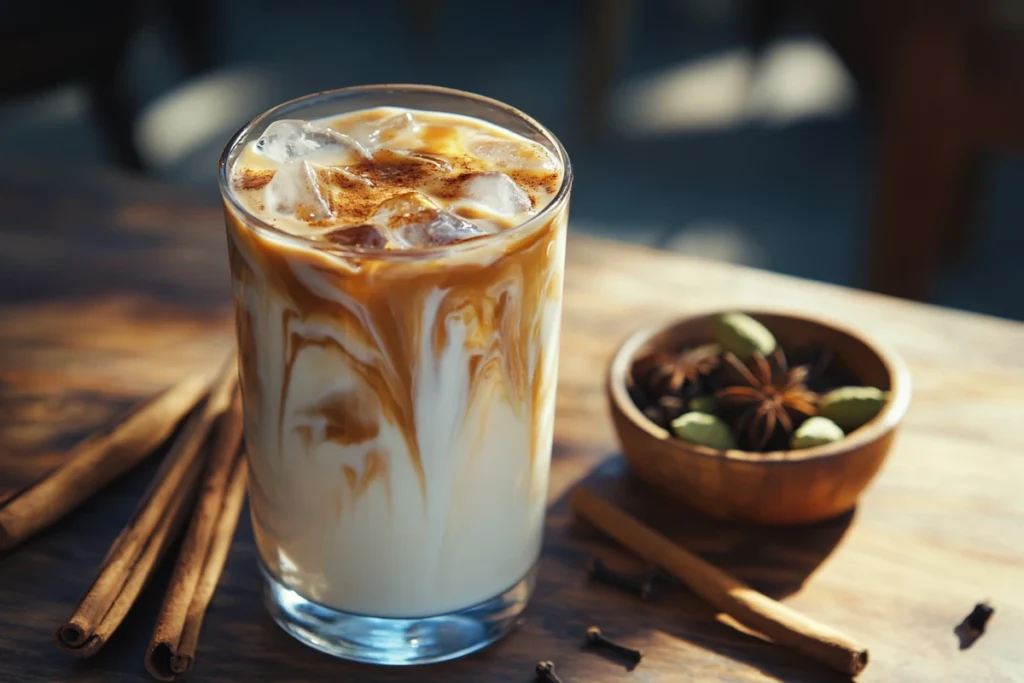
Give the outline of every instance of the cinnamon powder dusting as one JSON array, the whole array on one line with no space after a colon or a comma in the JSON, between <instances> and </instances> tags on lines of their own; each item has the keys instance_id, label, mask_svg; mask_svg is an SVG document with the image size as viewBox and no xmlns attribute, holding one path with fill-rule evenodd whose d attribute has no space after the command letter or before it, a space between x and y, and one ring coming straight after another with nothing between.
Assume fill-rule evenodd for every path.
<instances>
[{"instance_id":1,"label":"cinnamon powder dusting","mask_svg":"<svg viewBox=\"0 0 1024 683\"><path fill-rule=\"evenodd\" d=\"M276 171L271 169L260 170L252 169L245 169L237 175L235 184L236 189L245 191L261 189L268 185L275 175Z\"/></svg>"}]
</instances>

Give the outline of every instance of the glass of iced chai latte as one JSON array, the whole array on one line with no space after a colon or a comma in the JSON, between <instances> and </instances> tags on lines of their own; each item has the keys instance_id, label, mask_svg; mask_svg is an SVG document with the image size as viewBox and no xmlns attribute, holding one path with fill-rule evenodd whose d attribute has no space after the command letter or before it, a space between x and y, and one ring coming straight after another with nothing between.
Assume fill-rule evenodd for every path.
<instances>
[{"instance_id":1,"label":"glass of iced chai latte","mask_svg":"<svg viewBox=\"0 0 1024 683\"><path fill-rule=\"evenodd\" d=\"M268 608L282 628L314 648L345 658L385 664L425 663L463 656L509 632L529 599L541 545L553 432L560 316L571 171L565 150L553 135L532 119L499 101L433 86L361 86L313 95L278 106L243 128L227 146L220 167L235 306L250 477L250 501Z\"/></svg>"}]
</instances>

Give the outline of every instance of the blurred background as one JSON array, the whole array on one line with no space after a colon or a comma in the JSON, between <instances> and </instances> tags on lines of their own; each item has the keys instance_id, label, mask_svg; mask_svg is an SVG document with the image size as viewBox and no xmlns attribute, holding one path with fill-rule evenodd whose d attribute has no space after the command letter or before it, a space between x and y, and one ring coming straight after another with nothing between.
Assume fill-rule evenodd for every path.
<instances>
[{"instance_id":1,"label":"blurred background","mask_svg":"<svg viewBox=\"0 0 1024 683\"><path fill-rule=\"evenodd\" d=\"M424 82L478 92L519 107L551 128L568 148L576 172L571 230L995 315L1024 319L1024 191L1024 167L1013 154L1024 147L1024 6L1022 0L592 0L493 2L475 0L0 0L0 158L6 168L32 164L60 174L128 169L216 197L215 163L229 135L251 117L286 99L323 89L378 82Z\"/></svg>"}]
</instances>

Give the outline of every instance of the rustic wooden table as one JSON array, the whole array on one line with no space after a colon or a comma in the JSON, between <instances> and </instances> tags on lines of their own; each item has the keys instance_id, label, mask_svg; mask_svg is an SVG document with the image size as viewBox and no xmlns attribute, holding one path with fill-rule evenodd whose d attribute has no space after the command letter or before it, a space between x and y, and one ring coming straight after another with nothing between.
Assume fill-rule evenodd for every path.
<instances>
[{"instance_id":1,"label":"rustic wooden table","mask_svg":"<svg viewBox=\"0 0 1024 683\"><path fill-rule=\"evenodd\" d=\"M624 568L638 564L597 533L571 518L565 493L584 479L652 525L773 596L868 643L872 659L861 681L1024 681L1024 446L1024 325L919 305L760 272L576 236L568 249L558 420L546 538L537 593L519 630L495 646L457 662L411 670L374 668L337 661L299 645L273 624L261 606L251 527L243 520L202 634L193 681L364 681L529 682L537 659L553 659L567 683L586 681L830 681L842 677L722 623L711 609L680 587L667 589L649 603L585 581L585 558L595 553ZM893 343L910 364L917 390L902 435L882 472L854 513L809 528L765 529L713 523L651 494L628 476L618 455L601 388L603 370L617 341L635 328L699 308L780 305L825 313ZM220 207L164 187L122 177L93 176L89 181L57 173L0 177L0 495L34 479L60 461L61 449L190 369L213 370L231 341L230 307ZM147 681L142 659L168 571L159 574L108 646L90 661L58 655L50 633L73 607L154 470L149 462L51 529L0 559L0 681ZM647 653L635 671L581 648L584 629L592 623ZM962 652L952 630L978 600L987 598L998 608L986 635Z\"/></svg>"}]
</instances>

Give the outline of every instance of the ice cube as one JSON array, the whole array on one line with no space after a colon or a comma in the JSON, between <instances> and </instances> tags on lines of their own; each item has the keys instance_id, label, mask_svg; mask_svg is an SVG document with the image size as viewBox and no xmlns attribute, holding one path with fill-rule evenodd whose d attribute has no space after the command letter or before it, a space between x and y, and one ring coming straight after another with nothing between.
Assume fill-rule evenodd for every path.
<instances>
[{"instance_id":1,"label":"ice cube","mask_svg":"<svg viewBox=\"0 0 1024 683\"><path fill-rule=\"evenodd\" d=\"M439 213L439 207L426 196L417 192L409 192L392 197L378 205L371 218L371 222L393 230L408 224L428 223Z\"/></svg>"},{"instance_id":2,"label":"ice cube","mask_svg":"<svg viewBox=\"0 0 1024 683\"><path fill-rule=\"evenodd\" d=\"M485 230L459 217L444 211L440 211L428 223L415 223L406 225L392 232L393 236L398 243L405 247L423 247L447 245L452 244L488 234Z\"/></svg>"},{"instance_id":3,"label":"ice cube","mask_svg":"<svg viewBox=\"0 0 1024 683\"><path fill-rule=\"evenodd\" d=\"M394 150L394 152L400 156L430 165L436 169L447 173L453 171L453 166L445 157L438 155L425 152L402 150Z\"/></svg>"},{"instance_id":4,"label":"ice cube","mask_svg":"<svg viewBox=\"0 0 1024 683\"><path fill-rule=\"evenodd\" d=\"M311 222L327 219L332 215L328 191L322 185L314 167L307 161L298 160L286 162L281 165L265 188L264 197L268 209L279 214Z\"/></svg>"},{"instance_id":5,"label":"ice cube","mask_svg":"<svg viewBox=\"0 0 1024 683\"><path fill-rule=\"evenodd\" d=\"M400 247L411 248L445 245L473 238L488 233L472 223L450 213L443 211L421 193L412 192L396 196L380 204L371 219L373 223L387 228L393 241Z\"/></svg>"},{"instance_id":6,"label":"ice cube","mask_svg":"<svg viewBox=\"0 0 1024 683\"><path fill-rule=\"evenodd\" d=\"M539 144L523 140L500 139L488 136L479 136L470 141L468 148L472 154L500 169L513 169L554 172L559 168L558 163L551 153Z\"/></svg>"},{"instance_id":7,"label":"ice cube","mask_svg":"<svg viewBox=\"0 0 1024 683\"><path fill-rule=\"evenodd\" d=\"M351 131L352 137L368 150L373 150L382 146L387 146L406 134L415 133L418 129L419 124L409 112L404 112L381 119L371 120L353 127Z\"/></svg>"},{"instance_id":8,"label":"ice cube","mask_svg":"<svg viewBox=\"0 0 1024 683\"><path fill-rule=\"evenodd\" d=\"M388 240L379 227L369 224L360 224L362 225L348 226L334 229L320 235L320 239L339 246L378 249L382 249L387 246Z\"/></svg>"},{"instance_id":9,"label":"ice cube","mask_svg":"<svg viewBox=\"0 0 1024 683\"><path fill-rule=\"evenodd\" d=\"M371 134L371 140L376 144L380 144L385 143L407 133L414 132L419 125L409 112L404 112L387 118L379 123Z\"/></svg>"},{"instance_id":10,"label":"ice cube","mask_svg":"<svg viewBox=\"0 0 1024 683\"><path fill-rule=\"evenodd\" d=\"M271 123L254 145L256 152L274 161L281 163L312 157L331 157L331 162L339 164L353 163L361 158L369 158L369 152L350 136L312 122L296 120L280 120Z\"/></svg>"},{"instance_id":11,"label":"ice cube","mask_svg":"<svg viewBox=\"0 0 1024 683\"><path fill-rule=\"evenodd\" d=\"M532 208L531 198L508 176L499 172L487 172L473 175L462 184L462 196L466 199L470 200L496 214L505 217L514 217Z\"/></svg>"}]
</instances>

